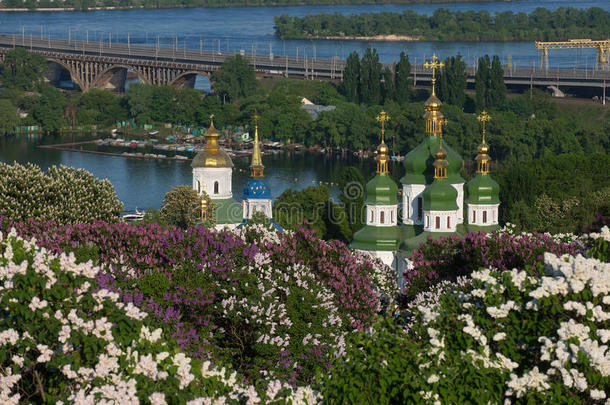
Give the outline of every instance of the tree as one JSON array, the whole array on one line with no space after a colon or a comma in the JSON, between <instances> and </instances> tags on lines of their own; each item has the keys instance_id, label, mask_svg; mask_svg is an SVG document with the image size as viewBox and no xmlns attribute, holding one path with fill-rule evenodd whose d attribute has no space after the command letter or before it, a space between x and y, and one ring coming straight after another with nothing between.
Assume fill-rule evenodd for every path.
<instances>
[{"instance_id":1,"label":"tree","mask_svg":"<svg viewBox=\"0 0 610 405\"><path fill-rule=\"evenodd\" d=\"M383 77L382 86L382 96L384 102L390 101L394 101L396 98L396 93L395 84L394 73L390 67L385 67L382 72L382 79Z\"/></svg>"},{"instance_id":2,"label":"tree","mask_svg":"<svg viewBox=\"0 0 610 405\"><path fill-rule=\"evenodd\" d=\"M439 97L445 102L456 106L462 108L464 104L466 97L465 91L467 83L466 65L460 54L455 57L450 57L445 60L445 65L439 75L439 88L438 86Z\"/></svg>"},{"instance_id":3,"label":"tree","mask_svg":"<svg viewBox=\"0 0 610 405\"><path fill-rule=\"evenodd\" d=\"M227 98L233 102L240 98L244 98L254 94L258 87L258 82L253 68L248 64L248 60L240 55L236 55L226 59L222 65L220 70L213 73L211 79L212 88L217 94L223 98L223 103Z\"/></svg>"},{"instance_id":4,"label":"tree","mask_svg":"<svg viewBox=\"0 0 610 405\"><path fill-rule=\"evenodd\" d=\"M370 105L378 105L381 101L381 92L380 83L382 66L379 61L379 57L375 49L367 48L360 64L360 98L363 103Z\"/></svg>"},{"instance_id":5,"label":"tree","mask_svg":"<svg viewBox=\"0 0 610 405\"><path fill-rule=\"evenodd\" d=\"M396 101L401 104L409 101L411 97L411 84L412 84L410 76L411 70L411 66L408 55L403 52L401 52L399 61L396 66L395 81L396 97Z\"/></svg>"},{"instance_id":6,"label":"tree","mask_svg":"<svg viewBox=\"0 0 610 405\"><path fill-rule=\"evenodd\" d=\"M360 62L358 53L354 51L348 57L346 61L346 65L344 69L342 87L343 93L348 101L355 103L359 103L360 99Z\"/></svg>"},{"instance_id":7,"label":"tree","mask_svg":"<svg viewBox=\"0 0 610 405\"><path fill-rule=\"evenodd\" d=\"M326 239L337 239L345 241L351 240L352 233L349 226L344 208L336 204L330 196L330 192L326 186L310 186L303 190L297 191L287 189L277 199L273 208L273 217L277 223L285 229L295 230L299 227L304 227L315 230L319 237Z\"/></svg>"},{"instance_id":8,"label":"tree","mask_svg":"<svg viewBox=\"0 0 610 405\"><path fill-rule=\"evenodd\" d=\"M483 57L479 58L478 62L477 69L475 76L475 85L476 95L475 100L476 106L478 110L482 110L488 107L489 103L489 92L491 76L490 67L490 60L488 54Z\"/></svg>"},{"instance_id":9,"label":"tree","mask_svg":"<svg viewBox=\"0 0 610 405\"><path fill-rule=\"evenodd\" d=\"M47 63L41 55L29 52L23 48L15 48L6 53L2 67L2 83L7 88L15 88L27 91L33 91L42 83L44 73L47 68Z\"/></svg>"},{"instance_id":10,"label":"tree","mask_svg":"<svg viewBox=\"0 0 610 405\"><path fill-rule=\"evenodd\" d=\"M117 120L122 121L127 119L127 112L120 104L120 98L114 94L106 90L92 89L81 94L77 101L78 111L75 116L80 124L102 124L111 125Z\"/></svg>"},{"instance_id":11,"label":"tree","mask_svg":"<svg viewBox=\"0 0 610 405\"><path fill-rule=\"evenodd\" d=\"M344 167L339 176L339 188L341 193L339 198L344 205L350 227L353 234L364 226L364 218L365 180L359 169L352 166Z\"/></svg>"},{"instance_id":12,"label":"tree","mask_svg":"<svg viewBox=\"0 0 610 405\"><path fill-rule=\"evenodd\" d=\"M500 108L503 107L506 101L506 87L504 81L504 73L499 57L496 55L494 55L491 64L490 74L489 103L490 107Z\"/></svg>"},{"instance_id":13,"label":"tree","mask_svg":"<svg viewBox=\"0 0 610 405\"><path fill-rule=\"evenodd\" d=\"M5 134L12 133L16 127L19 123L19 118L17 108L8 100L0 100L0 134Z\"/></svg>"},{"instance_id":14,"label":"tree","mask_svg":"<svg viewBox=\"0 0 610 405\"><path fill-rule=\"evenodd\" d=\"M125 94L124 99L128 109L129 116L133 118L138 122L152 122L152 101L154 90L153 86L140 83L136 83L138 84L130 85Z\"/></svg>"},{"instance_id":15,"label":"tree","mask_svg":"<svg viewBox=\"0 0 610 405\"><path fill-rule=\"evenodd\" d=\"M44 174L39 167L28 163L24 166L19 164L9 165L0 162L0 177L2 181L3 190L0 196L0 216L4 216L16 221L34 218L43 221L51 220L64 224L88 223L98 220L116 223L124 205L119 201L112 185L109 181L96 179L92 174L84 170L61 166L52 166Z\"/></svg>"},{"instance_id":16,"label":"tree","mask_svg":"<svg viewBox=\"0 0 610 405\"><path fill-rule=\"evenodd\" d=\"M160 211L161 217L168 223L184 228L190 227L196 224L201 217L201 198L193 188L187 185L172 188L165 196L162 207Z\"/></svg>"},{"instance_id":17,"label":"tree","mask_svg":"<svg viewBox=\"0 0 610 405\"><path fill-rule=\"evenodd\" d=\"M66 100L61 91L50 85L45 85L33 109L33 116L40 124L46 133L58 133L64 123L64 107L66 103Z\"/></svg>"}]
</instances>

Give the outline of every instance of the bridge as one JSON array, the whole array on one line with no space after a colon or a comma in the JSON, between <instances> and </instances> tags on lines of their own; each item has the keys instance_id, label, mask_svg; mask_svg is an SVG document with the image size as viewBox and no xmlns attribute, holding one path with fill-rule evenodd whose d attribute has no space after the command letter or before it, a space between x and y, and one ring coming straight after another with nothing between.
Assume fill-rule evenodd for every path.
<instances>
[{"instance_id":1,"label":"bridge","mask_svg":"<svg viewBox=\"0 0 610 405\"><path fill-rule=\"evenodd\" d=\"M72 81L83 91L95 88L104 88L123 92L127 71L133 71L141 82L156 85L166 84L179 88L193 85L197 75L209 76L220 68L223 62L237 53L190 49L78 40L58 39L10 34L0 34L0 61L8 50L18 47L40 54L49 62L50 68L47 77L51 82L58 82L62 68L69 72ZM258 77L275 76L309 79L341 81L346 61L336 58L330 59L265 55L242 54L254 69ZM610 71L602 71L579 69L551 69L547 68L505 68L504 73L506 85L573 87L596 87L601 90L600 95L605 101L605 90L610 84ZM415 83L431 81L431 72L422 65L412 65L412 75ZM471 66L467 68L468 82L474 82L475 68ZM392 63L383 65L394 67Z\"/></svg>"}]
</instances>

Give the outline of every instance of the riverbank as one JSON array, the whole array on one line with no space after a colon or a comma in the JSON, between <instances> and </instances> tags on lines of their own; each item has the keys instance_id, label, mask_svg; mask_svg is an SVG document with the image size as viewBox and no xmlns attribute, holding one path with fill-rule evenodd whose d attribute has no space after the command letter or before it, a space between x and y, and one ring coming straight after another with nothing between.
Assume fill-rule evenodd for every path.
<instances>
[{"instance_id":1,"label":"riverbank","mask_svg":"<svg viewBox=\"0 0 610 405\"><path fill-rule=\"evenodd\" d=\"M108 6L88 7L85 9L78 9L73 7L33 8L0 8L0 12L45 12L86 11L117 10L152 9L173 9L196 8L214 8L247 7L255 8L262 7L278 7L295 6L299 7L312 6L359 5L379 5L380 3L376 1L358 0L330 1L321 0L301 1L284 1L264 0L254 3L247 0L231 2L227 2L223 4L208 0L199 0L198 3L189 5L177 4L161 6L153 6L139 5L119 7L113 6ZM389 1L384 1L383 4L440 4L463 3L478 3L489 2L489 0L435 0L431 1L425 0L391 0ZM502 0L502 2L510 2L513 0Z\"/></svg>"},{"instance_id":2,"label":"riverbank","mask_svg":"<svg viewBox=\"0 0 610 405\"><path fill-rule=\"evenodd\" d=\"M362 36L320 36L306 37L309 39L339 40L348 40L381 41L417 41L421 40L421 37L404 35L389 34L389 35Z\"/></svg>"}]
</instances>

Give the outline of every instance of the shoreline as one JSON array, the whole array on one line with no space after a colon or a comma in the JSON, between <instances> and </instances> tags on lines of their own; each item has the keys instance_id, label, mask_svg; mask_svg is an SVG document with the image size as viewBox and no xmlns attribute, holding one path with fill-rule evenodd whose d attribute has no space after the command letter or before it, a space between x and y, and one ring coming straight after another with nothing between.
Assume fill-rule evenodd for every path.
<instances>
[{"instance_id":1,"label":"shoreline","mask_svg":"<svg viewBox=\"0 0 610 405\"><path fill-rule=\"evenodd\" d=\"M33 9L25 8L0 8L0 12L64 12L68 11L73 12L126 10L153 10L176 9L199 8L251 8L274 7L285 7L292 6L297 7L320 6L351 5L368 5L372 6L381 4L386 5L444 4L461 3L503 2L511 2L511 0L433 0L429 2L425 0L421 0L391 1L380 3L373 1L366 1L349 3L321 2L312 4L304 3L286 3L279 1L272 4L263 4L259 5L243 4L211 5L199 5L187 6L179 4L157 7L136 6L120 7L113 6L89 7L84 10L71 7L37 8Z\"/></svg>"},{"instance_id":2,"label":"shoreline","mask_svg":"<svg viewBox=\"0 0 610 405\"><path fill-rule=\"evenodd\" d=\"M314 36L303 38L306 39L333 40L361 40L366 41L370 40L375 41L410 41L408 42L420 41L422 37L417 37L405 35L389 34L384 35L364 36Z\"/></svg>"}]
</instances>

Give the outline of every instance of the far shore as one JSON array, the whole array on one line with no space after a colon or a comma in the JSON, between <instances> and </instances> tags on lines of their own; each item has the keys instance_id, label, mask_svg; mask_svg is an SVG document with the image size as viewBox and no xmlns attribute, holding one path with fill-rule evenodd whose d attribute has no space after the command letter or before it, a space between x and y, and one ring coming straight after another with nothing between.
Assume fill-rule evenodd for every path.
<instances>
[{"instance_id":1,"label":"far shore","mask_svg":"<svg viewBox=\"0 0 610 405\"><path fill-rule=\"evenodd\" d=\"M420 41L421 37L402 35L391 34L387 35L363 36L325 36L307 37L307 39L316 39L339 40L362 40L385 41Z\"/></svg>"}]
</instances>

